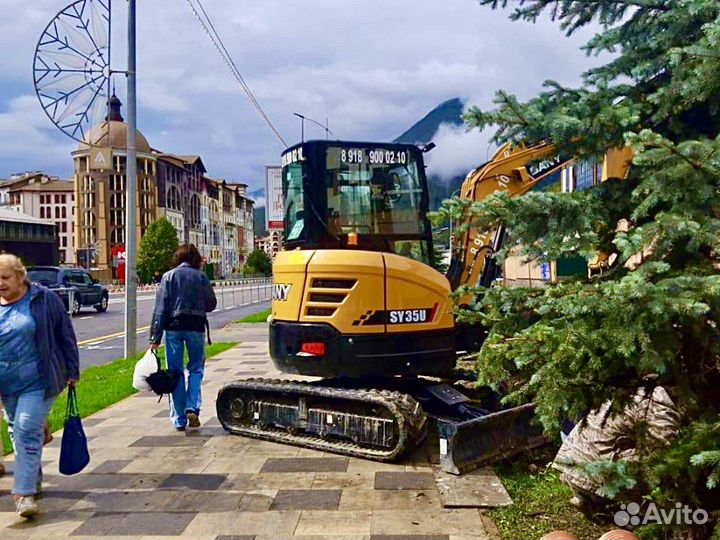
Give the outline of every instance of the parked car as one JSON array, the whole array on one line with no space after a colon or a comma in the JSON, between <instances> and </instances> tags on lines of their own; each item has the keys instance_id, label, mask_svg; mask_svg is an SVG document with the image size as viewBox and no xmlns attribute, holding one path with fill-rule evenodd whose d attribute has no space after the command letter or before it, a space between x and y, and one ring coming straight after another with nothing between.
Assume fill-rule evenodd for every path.
<instances>
[{"instance_id":1,"label":"parked car","mask_svg":"<svg viewBox=\"0 0 720 540\"><path fill-rule=\"evenodd\" d=\"M66 307L73 315L77 315L83 306L92 306L99 312L104 312L108 309L109 294L108 289L90 276L86 270L79 268L72 268L48 266L34 266L28 268L28 276L31 281L45 286L58 293L63 300ZM72 307L69 303L69 290L73 292Z\"/></svg>"}]
</instances>

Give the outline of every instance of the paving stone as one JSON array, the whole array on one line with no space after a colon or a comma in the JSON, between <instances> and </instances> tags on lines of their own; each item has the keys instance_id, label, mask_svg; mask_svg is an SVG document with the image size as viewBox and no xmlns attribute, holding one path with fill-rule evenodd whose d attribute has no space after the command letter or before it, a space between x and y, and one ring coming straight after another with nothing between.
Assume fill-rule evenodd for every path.
<instances>
[{"instance_id":1,"label":"paving stone","mask_svg":"<svg viewBox=\"0 0 720 540\"><path fill-rule=\"evenodd\" d=\"M162 509L169 511L176 512L192 512L213 513L231 511L237 509L244 495L240 493L225 493L213 491L182 491L166 506Z\"/></svg>"},{"instance_id":2,"label":"paving stone","mask_svg":"<svg viewBox=\"0 0 720 540\"><path fill-rule=\"evenodd\" d=\"M447 508L478 508L482 507L489 508L512 505L513 501L500 480L491 468L484 468L459 476L450 474L443 471L437 471L435 478L443 506Z\"/></svg>"},{"instance_id":3,"label":"paving stone","mask_svg":"<svg viewBox=\"0 0 720 540\"><path fill-rule=\"evenodd\" d=\"M337 510L339 503L341 494L341 490L279 490L275 498L270 507L270 510Z\"/></svg>"},{"instance_id":4,"label":"paving stone","mask_svg":"<svg viewBox=\"0 0 720 540\"><path fill-rule=\"evenodd\" d=\"M297 489L310 489L315 477L315 473L296 473L287 475L281 474L228 474L228 480L219 488L224 491L241 491L246 492L260 490Z\"/></svg>"},{"instance_id":5,"label":"paving stone","mask_svg":"<svg viewBox=\"0 0 720 540\"><path fill-rule=\"evenodd\" d=\"M253 535L219 535L215 537L215 540L255 540L256 537Z\"/></svg>"},{"instance_id":6,"label":"paving stone","mask_svg":"<svg viewBox=\"0 0 720 540\"><path fill-rule=\"evenodd\" d=\"M45 540L55 538L63 539L68 538L72 531L79 527L84 521L91 517L91 513L65 511L61 512L51 512L43 511L32 520L22 519L14 512L2 514L4 519L0 520L1 524L4 528L0 529L0 536L3 540L10 539L41 539Z\"/></svg>"},{"instance_id":7,"label":"paving stone","mask_svg":"<svg viewBox=\"0 0 720 540\"><path fill-rule=\"evenodd\" d=\"M152 491L124 491L94 492L89 494L72 508L77 511L93 511L97 513L126 512L130 513L139 512L165 512L179 494L175 492L169 492L156 490Z\"/></svg>"},{"instance_id":8,"label":"paving stone","mask_svg":"<svg viewBox=\"0 0 720 540\"><path fill-rule=\"evenodd\" d=\"M243 512L265 512L269 510L277 492L277 490L267 490L263 491L259 491L243 494L236 511Z\"/></svg>"},{"instance_id":9,"label":"paving stone","mask_svg":"<svg viewBox=\"0 0 720 540\"><path fill-rule=\"evenodd\" d=\"M396 510L379 510L373 511L371 535L408 535L414 537L421 535L455 535L465 538L489 538L478 509L453 509L451 510L407 510L400 512Z\"/></svg>"},{"instance_id":10,"label":"paving stone","mask_svg":"<svg viewBox=\"0 0 720 540\"><path fill-rule=\"evenodd\" d=\"M88 473L68 477L62 476L48 476L44 477L44 483L61 486L65 491L87 491L101 489L132 489L139 482L150 479L153 475L115 473L117 474L100 474Z\"/></svg>"},{"instance_id":11,"label":"paving stone","mask_svg":"<svg viewBox=\"0 0 720 540\"><path fill-rule=\"evenodd\" d=\"M170 411L168 410L164 410L156 413L151 417L156 418L169 418L170 416Z\"/></svg>"},{"instance_id":12,"label":"paving stone","mask_svg":"<svg viewBox=\"0 0 720 540\"><path fill-rule=\"evenodd\" d=\"M95 474L103 474L118 473L124 468L132 462L132 460L106 460L90 471Z\"/></svg>"},{"instance_id":13,"label":"paving stone","mask_svg":"<svg viewBox=\"0 0 720 540\"><path fill-rule=\"evenodd\" d=\"M87 494L86 492L61 490L44 489L40 498L39 503L43 512L62 512L67 511L78 503L78 501L84 498ZM14 497L7 491L3 491L0 497L0 508L14 509ZM1 539L3 534L0 534Z\"/></svg>"},{"instance_id":14,"label":"paving stone","mask_svg":"<svg viewBox=\"0 0 720 540\"><path fill-rule=\"evenodd\" d=\"M254 376L252 377L259 376L263 376L267 374L267 371L264 371L257 370L253 371L241 371L235 372L235 376L241 377Z\"/></svg>"},{"instance_id":15,"label":"paving stone","mask_svg":"<svg viewBox=\"0 0 720 540\"><path fill-rule=\"evenodd\" d=\"M219 453L222 457L216 458L211 461L209 466L202 470L203 474L220 474L259 473L266 460L265 456L253 456L243 455L242 459L238 459L237 452L233 452L231 449L226 452ZM226 455L235 457L223 457Z\"/></svg>"},{"instance_id":16,"label":"paving stone","mask_svg":"<svg viewBox=\"0 0 720 540\"><path fill-rule=\"evenodd\" d=\"M154 535L159 536L170 536L181 535L195 517L197 513L178 513L149 512L145 513L101 513L95 514L73 532L72 536L80 535L103 536L117 535L132 536Z\"/></svg>"},{"instance_id":17,"label":"paving stone","mask_svg":"<svg viewBox=\"0 0 720 540\"><path fill-rule=\"evenodd\" d=\"M414 490L435 489L435 482L433 474L422 472L401 472L381 471L375 473L375 483L374 488L378 490Z\"/></svg>"},{"instance_id":18,"label":"paving stone","mask_svg":"<svg viewBox=\"0 0 720 540\"><path fill-rule=\"evenodd\" d=\"M271 361L269 359L266 361L247 360L243 360L242 363L244 365L263 365L267 364ZM266 353L258 353L254 355L263 355ZM253 355L253 353L245 353L248 355Z\"/></svg>"},{"instance_id":19,"label":"paving stone","mask_svg":"<svg viewBox=\"0 0 720 540\"><path fill-rule=\"evenodd\" d=\"M163 488L185 488L197 490L215 490L227 480L228 475L218 474L172 474L158 487Z\"/></svg>"},{"instance_id":20,"label":"paving stone","mask_svg":"<svg viewBox=\"0 0 720 540\"><path fill-rule=\"evenodd\" d=\"M449 535L371 535L369 540L449 540Z\"/></svg>"},{"instance_id":21,"label":"paving stone","mask_svg":"<svg viewBox=\"0 0 720 540\"><path fill-rule=\"evenodd\" d=\"M227 372L231 370L231 368L217 368L213 370L216 372Z\"/></svg>"},{"instance_id":22,"label":"paving stone","mask_svg":"<svg viewBox=\"0 0 720 540\"><path fill-rule=\"evenodd\" d=\"M86 417L88 418L83 418L82 421L83 427L92 427L97 425L106 420L106 418L94 417Z\"/></svg>"},{"instance_id":23,"label":"paving stone","mask_svg":"<svg viewBox=\"0 0 720 540\"><path fill-rule=\"evenodd\" d=\"M397 511L426 509L430 511L440 509L441 505L439 495L436 490L415 491L411 490L385 490L363 489L345 489L342 494L339 509L344 510L397 510Z\"/></svg>"},{"instance_id":24,"label":"paving stone","mask_svg":"<svg viewBox=\"0 0 720 540\"><path fill-rule=\"evenodd\" d=\"M338 511L306 510L302 514L295 530L295 536L326 535L336 538L344 535L356 537L370 534L373 513L369 511L348 511L342 512Z\"/></svg>"},{"instance_id":25,"label":"paving stone","mask_svg":"<svg viewBox=\"0 0 720 540\"><path fill-rule=\"evenodd\" d=\"M225 431L219 424L215 425L208 425L204 421L200 428L191 428L186 431L185 436L189 438L193 437L210 438L227 434Z\"/></svg>"},{"instance_id":26,"label":"paving stone","mask_svg":"<svg viewBox=\"0 0 720 540\"><path fill-rule=\"evenodd\" d=\"M333 472L331 473L318 473L312 485L312 489L346 489L350 488L353 491L360 489L372 490L374 486L374 473L353 473L343 472L337 473Z\"/></svg>"},{"instance_id":27,"label":"paving stone","mask_svg":"<svg viewBox=\"0 0 720 540\"><path fill-rule=\"evenodd\" d=\"M211 514L200 514L188 525L183 534L189 538L194 538L211 535L222 535L232 531L242 535L250 535L274 538L288 539L292 537L301 514L301 511L269 511L265 512L226 512Z\"/></svg>"},{"instance_id":28,"label":"paving stone","mask_svg":"<svg viewBox=\"0 0 720 540\"><path fill-rule=\"evenodd\" d=\"M267 459L260 472L263 473L280 473L303 472L346 472L348 464L348 458L308 458L296 457L294 458L271 458Z\"/></svg>"},{"instance_id":29,"label":"paving stone","mask_svg":"<svg viewBox=\"0 0 720 540\"><path fill-rule=\"evenodd\" d=\"M128 446L133 447L171 447L194 446L202 446L207 442L207 438L198 437L176 436L142 436L131 444Z\"/></svg>"}]
</instances>

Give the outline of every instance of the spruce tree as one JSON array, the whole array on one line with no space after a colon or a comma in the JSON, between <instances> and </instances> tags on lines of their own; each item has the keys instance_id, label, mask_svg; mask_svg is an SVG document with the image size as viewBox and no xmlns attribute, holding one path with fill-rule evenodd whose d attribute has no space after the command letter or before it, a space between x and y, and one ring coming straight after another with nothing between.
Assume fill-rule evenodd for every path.
<instances>
[{"instance_id":1,"label":"spruce tree","mask_svg":"<svg viewBox=\"0 0 720 540\"><path fill-rule=\"evenodd\" d=\"M684 418L678 439L660 450L644 446L642 436L638 436L639 463L603 464L608 490L622 500L624 489L633 487L632 501L641 496L663 508L674 508L676 503L706 509L716 521L720 503L720 274L720 136L720 2L716 0L522 0L518 2L478 0L494 9L511 7L511 19L533 21L548 13L568 35L592 23L600 29L584 47L588 54L610 53L610 61L584 73L582 86L573 89L548 80L538 96L524 103L503 90L496 93L492 111L473 106L466 115L468 126L481 129L493 126L495 143L554 143L563 154L597 158L610 148L631 147L634 155L628 178L574 193L531 193L513 200L502 194L474 204L446 203L438 219L470 213L476 226L487 228L504 224L510 232L509 248L519 242L527 259L550 260L581 254L589 259L601 252L618 254L614 267L599 277L567 281L542 289L493 287L479 292L477 304L462 313L462 318L484 324L490 331L476 362L481 381L508 393L508 402L535 402L538 416L548 433L556 434L563 420L581 421L586 414L610 400L613 413L620 412L639 388L670 387ZM708 537L708 525L685 532L694 537ZM641 264L632 263L636 254L643 254Z\"/></svg>"}]
</instances>

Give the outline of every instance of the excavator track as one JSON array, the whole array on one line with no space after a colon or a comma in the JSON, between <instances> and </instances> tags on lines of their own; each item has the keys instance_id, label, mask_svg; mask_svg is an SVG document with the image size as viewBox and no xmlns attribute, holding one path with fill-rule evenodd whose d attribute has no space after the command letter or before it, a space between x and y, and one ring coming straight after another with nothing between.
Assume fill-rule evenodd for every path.
<instances>
[{"instance_id":1,"label":"excavator track","mask_svg":"<svg viewBox=\"0 0 720 540\"><path fill-rule=\"evenodd\" d=\"M216 407L219 421L225 430L231 433L275 442L379 461L391 461L415 446L425 437L427 419L420 405L409 395L394 391L370 389L350 389L283 380L257 379L233 381L220 389Z\"/></svg>"}]
</instances>

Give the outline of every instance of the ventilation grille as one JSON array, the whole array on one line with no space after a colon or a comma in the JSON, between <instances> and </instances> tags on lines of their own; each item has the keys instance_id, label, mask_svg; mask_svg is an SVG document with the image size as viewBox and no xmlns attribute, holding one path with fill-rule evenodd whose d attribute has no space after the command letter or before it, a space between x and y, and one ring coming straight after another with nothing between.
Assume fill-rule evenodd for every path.
<instances>
[{"instance_id":1,"label":"ventilation grille","mask_svg":"<svg viewBox=\"0 0 720 540\"><path fill-rule=\"evenodd\" d=\"M312 316L330 317L334 314L337 308L310 307L307 307L307 315Z\"/></svg>"},{"instance_id":2,"label":"ventilation grille","mask_svg":"<svg viewBox=\"0 0 720 540\"><path fill-rule=\"evenodd\" d=\"M312 288L333 289L352 289L356 282L356 280L342 279L330 279L321 278L317 279L314 279L312 283Z\"/></svg>"},{"instance_id":3,"label":"ventilation grille","mask_svg":"<svg viewBox=\"0 0 720 540\"><path fill-rule=\"evenodd\" d=\"M305 315L315 317L332 317L356 284L356 280L350 279L320 278L314 278L308 292Z\"/></svg>"}]
</instances>

